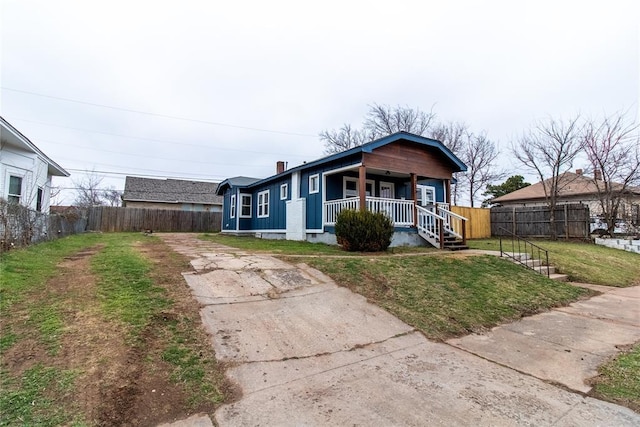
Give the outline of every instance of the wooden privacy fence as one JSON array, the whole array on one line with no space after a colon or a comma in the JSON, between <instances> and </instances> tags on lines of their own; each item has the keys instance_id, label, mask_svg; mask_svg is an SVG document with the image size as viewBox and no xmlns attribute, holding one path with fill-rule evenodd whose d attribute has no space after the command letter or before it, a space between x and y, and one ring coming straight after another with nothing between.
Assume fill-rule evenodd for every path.
<instances>
[{"instance_id":1,"label":"wooden privacy fence","mask_svg":"<svg viewBox=\"0 0 640 427\"><path fill-rule=\"evenodd\" d=\"M549 237L553 235L550 220L550 209L544 205L535 207L491 207L491 236L502 236L507 234L504 229L519 236L538 237ZM557 205L555 211L555 235L560 238L588 238L590 231L590 216L588 206L580 204Z\"/></svg>"},{"instance_id":2,"label":"wooden privacy fence","mask_svg":"<svg viewBox=\"0 0 640 427\"><path fill-rule=\"evenodd\" d=\"M142 231L149 229L155 232L220 232L222 213L218 212L170 210L137 208L109 207L93 207L88 210L87 230L109 232L119 232Z\"/></svg>"},{"instance_id":3,"label":"wooden privacy fence","mask_svg":"<svg viewBox=\"0 0 640 427\"><path fill-rule=\"evenodd\" d=\"M466 239L474 239L487 238L491 237L491 226L490 209L486 208L476 208L457 206L451 206L451 211L468 219L465 224Z\"/></svg>"}]
</instances>

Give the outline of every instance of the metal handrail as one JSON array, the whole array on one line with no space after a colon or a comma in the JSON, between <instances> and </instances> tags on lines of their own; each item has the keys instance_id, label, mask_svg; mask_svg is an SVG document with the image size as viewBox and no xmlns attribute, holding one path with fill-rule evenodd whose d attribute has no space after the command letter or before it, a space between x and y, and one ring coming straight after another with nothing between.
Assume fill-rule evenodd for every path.
<instances>
[{"instance_id":1,"label":"metal handrail","mask_svg":"<svg viewBox=\"0 0 640 427\"><path fill-rule=\"evenodd\" d=\"M511 236L512 253L504 252L503 248L502 235L499 236L500 242L500 250L501 256L506 256L512 259L516 262L526 267L537 271L542 272L542 266L536 267L527 263L528 259L532 259L532 263L537 259L542 261L541 253L544 253L546 270L547 272L547 277L550 277L550 271L548 251L545 249L525 239L502 227L498 228ZM518 256L516 256L516 240L517 242ZM533 257L536 252L538 256L537 258ZM523 262L523 255L527 256ZM527 258L530 254L532 258ZM523 245L524 252L521 250ZM529 251L528 246L530 249L530 253Z\"/></svg>"}]
</instances>

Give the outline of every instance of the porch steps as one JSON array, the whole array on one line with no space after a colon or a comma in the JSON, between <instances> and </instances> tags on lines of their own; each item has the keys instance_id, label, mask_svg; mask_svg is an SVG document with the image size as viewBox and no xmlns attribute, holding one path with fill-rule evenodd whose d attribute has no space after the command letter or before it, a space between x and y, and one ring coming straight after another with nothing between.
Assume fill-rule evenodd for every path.
<instances>
[{"instance_id":1,"label":"porch steps","mask_svg":"<svg viewBox=\"0 0 640 427\"><path fill-rule=\"evenodd\" d=\"M465 244L464 244L462 240L448 233L446 233L444 237L444 243L443 245L445 249L452 251L465 250L470 248Z\"/></svg>"},{"instance_id":2,"label":"porch steps","mask_svg":"<svg viewBox=\"0 0 640 427\"><path fill-rule=\"evenodd\" d=\"M528 268L538 273L546 276L548 271L550 279L564 282L568 281L568 275L564 274L556 273L556 267L549 265L549 266L547 271L547 266L543 264L542 260L530 258L529 254L523 253L508 253L509 256L505 258L515 263L522 263ZM510 257L516 258L516 260Z\"/></svg>"}]
</instances>

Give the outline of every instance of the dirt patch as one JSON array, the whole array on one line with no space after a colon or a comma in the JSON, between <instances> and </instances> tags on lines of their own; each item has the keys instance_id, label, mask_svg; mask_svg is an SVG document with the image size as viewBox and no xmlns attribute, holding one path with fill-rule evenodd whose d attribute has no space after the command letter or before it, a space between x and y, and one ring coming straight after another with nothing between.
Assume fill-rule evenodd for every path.
<instances>
[{"instance_id":1,"label":"dirt patch","mask_svg":"<svg viewBox=\"0 0 640 427\"><path fill-rule=\"evenodd\" d=\"M101 308L97 279L91 272L91 258L103 248L95 247L67 257L59 266L59 274L47 282L46 287L31 295L28 303L57 304L64 318L63 332L54 351L39 342L36 331L28 323L29 315L24 303L12 307L11 329L20 339L3 354L2 367L10 372L13 377L18 377L26 370L38 364L77 372L73 390L64 396L56 396L56 404L62 405L79 414L89 425L108 426L151 426L184 418L195 413L213 414L217 404L210 401L193 403L192 396L182 383L170 378L175 367L163 360L162 355L169 344L168 325L179 320L193 324L201 356L213 359L213 353L208 336L200 326L199 307L190 292L180 272L189 270L188 261L160 242L151 240L135 248L153 263L152 277L156 285L166 289L166 298L174 303L167 311L154 317L133 343L129 337L125 326L107 318ZM231 388L224 384L225 395L233 395Z\"/></svg>"}]
</instances>

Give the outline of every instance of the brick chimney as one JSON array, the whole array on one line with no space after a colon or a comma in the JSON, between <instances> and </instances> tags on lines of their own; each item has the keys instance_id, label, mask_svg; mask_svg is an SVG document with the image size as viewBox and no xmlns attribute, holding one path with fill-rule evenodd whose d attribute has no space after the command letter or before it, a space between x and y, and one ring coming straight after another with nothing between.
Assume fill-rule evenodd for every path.
<instances>
[{"instance_id":1,"label":"brick chimney","mask_svg":"<svg viewBox=\"0 0 640 427\"><path fill-rule=\"evenodd\" d=\"M581 176L583 173L583 169L576 169L576 175Z\"/></svg>"},{"instance_id":2,"label":"brick chimney","mask_svg":"<svg viewBox=\"0 0 640 427\"><path fill-rule=\"evenodd\" d=\"M596 168L594 171L594 179L597 180L602 180L602 172L601 170Z\"/></svg>"},{"instance_id":3,"label":"brick chimney","mask_svg":"<svg viewBox=\"0 0 640 427\"><path fill-rule=\"evenodd\" d=\"M276 174L279 174L284 172L285 170L285 162L283 161L277 161L276 166Z\"/></svg>"}]
</instances>

